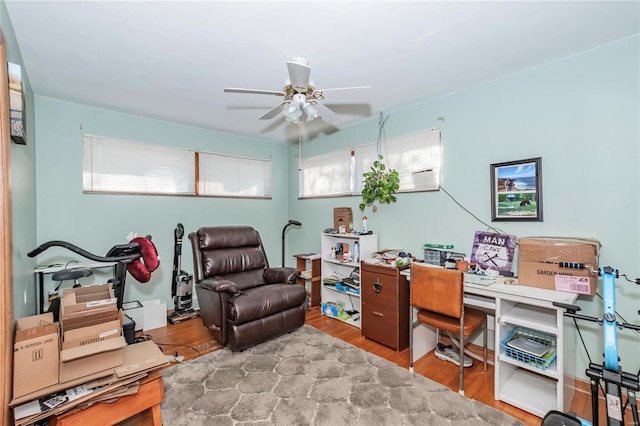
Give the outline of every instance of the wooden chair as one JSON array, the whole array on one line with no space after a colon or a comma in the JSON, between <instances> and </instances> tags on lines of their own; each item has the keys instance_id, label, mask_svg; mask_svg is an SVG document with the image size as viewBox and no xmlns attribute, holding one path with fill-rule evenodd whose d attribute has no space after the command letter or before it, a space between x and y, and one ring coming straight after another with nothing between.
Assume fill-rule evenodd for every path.
<instances>
[{"instance_id":1,"label":"wooden chair","mask_svg":"<svg viewBox=\"0 0 640 426\"><path fill-rule=\"evenodd\" d=\"M413 371L413 329L421 323L436 328L437 344L440 340L440 330L445 331L459 349L460 361L459 380L459 393L464 394L464 345L476 337L478 332L483 331L483 351L484 371L487 372L487 314L480 310L464 306L463 299L463 274L459 271L413 264L411 268L410 291L410 310L412 314L414 307L418 308L417 321L413 322L413 315L411 316L409 369Z\"/></svg>"}]
</instances>

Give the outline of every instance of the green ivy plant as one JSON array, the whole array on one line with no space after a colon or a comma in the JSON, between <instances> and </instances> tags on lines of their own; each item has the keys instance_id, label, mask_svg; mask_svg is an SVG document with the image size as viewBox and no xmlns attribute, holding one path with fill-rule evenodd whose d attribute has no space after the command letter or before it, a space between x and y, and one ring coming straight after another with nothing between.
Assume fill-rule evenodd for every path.
<instances>
[{"instance_id":1,"label":"green ivy plant","mask_svg":"<svg viewBox=\"0 0 640 426\"><path fill-rule=\"evenodd\" d=\"M364 180L363 181L364 185L362 191L362 201L359 205L360 210L364 211L366 207L371 206L374 212L377 210L376 201L381 204L388 204L396 202L396 198L393 194L399 189L400 182L398 172L394 169L387 169L383 161L383 156L378 153L378 160L374 161L370 171L363 173Z\"/></svg>"}]
</instances>

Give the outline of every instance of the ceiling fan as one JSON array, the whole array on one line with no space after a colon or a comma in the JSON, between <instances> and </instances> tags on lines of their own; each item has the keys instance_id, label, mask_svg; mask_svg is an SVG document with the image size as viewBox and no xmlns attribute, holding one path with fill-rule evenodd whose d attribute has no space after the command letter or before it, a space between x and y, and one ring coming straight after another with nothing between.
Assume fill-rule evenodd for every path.
<instances>
[{"instance_id":1,"label":"ceiling fan","mask_svg":"<svg viewBox=\"0 0 640 426\"><path fill-rule=\"evenodd\" d=\"M324 92L334 90L367 89L371 86L346 87L344 88L316 89L313 81L309 78L311 69L307 58L303 56L296 56L287 61L289 76L285 81L283 91L237 88L225 88L223 92L230 93L263 94L284 97L284 100L262 115L259 119L270 119L282 112L286 120L295 124L299 124L302 113L306 115L306 123L319 118L329 123L339 119L338 115L320 102L324 97Z\"/></svg>"}]
</instances>

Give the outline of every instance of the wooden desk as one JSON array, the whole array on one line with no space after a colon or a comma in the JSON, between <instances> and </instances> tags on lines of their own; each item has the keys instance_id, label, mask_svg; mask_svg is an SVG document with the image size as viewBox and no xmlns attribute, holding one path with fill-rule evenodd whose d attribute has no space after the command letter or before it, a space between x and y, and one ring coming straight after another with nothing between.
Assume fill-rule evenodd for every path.
<instances>
[{"instance_id":1,"label":"wooden desk","mask_svg":"<svg viewBox=\"0 0 640 426\"><path fill-rule=\"evenodd\" d=\"M49 418L49 426L72 426L76 425L89 426L96 426L115 425L148 410L154 426L162 426L160 404L164 399L164 393L162 377L158 372L154 372L144 379L140 386L137 394L121 397L116 402L110 403L98 402L85 409L74 409L60 415Z\"/></svg>"}]
</instances>

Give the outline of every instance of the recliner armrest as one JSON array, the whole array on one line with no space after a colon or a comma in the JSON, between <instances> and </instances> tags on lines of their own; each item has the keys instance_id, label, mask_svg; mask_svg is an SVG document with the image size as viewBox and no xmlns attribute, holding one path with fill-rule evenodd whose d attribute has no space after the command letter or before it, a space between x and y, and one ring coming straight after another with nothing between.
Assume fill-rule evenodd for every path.
<instances>
[{"instance_id":1,"label":"recliner armrest","mask_svg":"<svg viewBox=\"0 0 640 426\"><path fill-rule=\"evenodd\" d=\"M265 283L271 284L278 283L295 283L295 280L300 276L301 272L295 268L287 267L277 267L275 268L270 268L266 269L264 275Z\"/></svg>"},{"instance_id":2,"label":"recliner armrest","mask_svg":"<svg viewBox=\"0 0 640 426\"><path fill-rule=\"evenodd\" d=\"M198 285L203 288L216 292L225 292L231 295L237 295L241 293L241 289L233 281L225 280L220 280L208 278L201 281Z\"/></svg>"}]
</instances>

